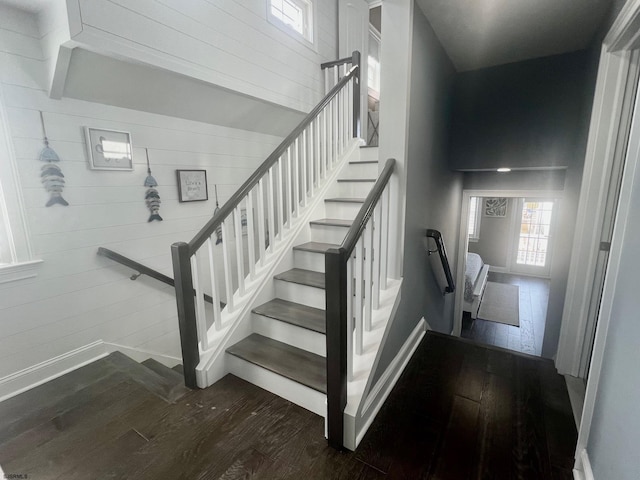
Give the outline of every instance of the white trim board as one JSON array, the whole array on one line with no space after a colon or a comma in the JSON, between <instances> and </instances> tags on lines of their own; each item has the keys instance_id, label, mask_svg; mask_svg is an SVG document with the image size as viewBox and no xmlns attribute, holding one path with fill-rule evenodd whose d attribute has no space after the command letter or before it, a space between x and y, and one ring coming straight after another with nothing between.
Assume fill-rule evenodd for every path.
<instances>
[{"instance_id":1,"label":"white trim board","mask_svg":"<svg viewBox=\"0 0 640 480\"><path fill-rule=\"evenodd\" d=\"M573 470L573 476L575 480L595 480L595 478L591 466L589 458L588 453L585 448L579 454L575 468Z\"/></svg>"},{"instance_id":2,"label":"white trim board","mask_svg":"<svg viewBox=\"0 0 640 480\"><path fill-rule=\"evenodd\" d=\"M0 379L0 402L43 384L106 356L109 354L104 343L100 340L45 361L22 370L11 374Z\"/></svg>"},{"instance_id":3,"label":"white trim board","mask_svg":"<svg viewBox=\"0 0 640 480\"><path fill-rule=\"evenodd\" d=\"M156 353L145 350L112 343L108 342L104 342L105 347L109 354L117 351L122 353L139 363L141 363L148 359L153 359L169 368L172 368L177 365L182 363L182 358Z\"/></svg>"}]
</instances>

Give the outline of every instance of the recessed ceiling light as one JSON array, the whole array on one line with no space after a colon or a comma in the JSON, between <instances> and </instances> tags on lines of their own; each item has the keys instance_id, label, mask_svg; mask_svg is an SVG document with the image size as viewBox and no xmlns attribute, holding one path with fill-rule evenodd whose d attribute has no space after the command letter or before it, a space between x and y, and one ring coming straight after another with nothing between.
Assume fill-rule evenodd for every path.
<instances>
[{"instance_id":1,"label":"recessed ceiling light","mask_svg":"<svg viewBox=\"0 0 640 480\"><path fill-rule=\"evenodd\" d=\"M503 168L499 168L498 167L497 172L503 173L512 171L511 170L510 168L502 167Z\"/></svg>"}]
</instances>

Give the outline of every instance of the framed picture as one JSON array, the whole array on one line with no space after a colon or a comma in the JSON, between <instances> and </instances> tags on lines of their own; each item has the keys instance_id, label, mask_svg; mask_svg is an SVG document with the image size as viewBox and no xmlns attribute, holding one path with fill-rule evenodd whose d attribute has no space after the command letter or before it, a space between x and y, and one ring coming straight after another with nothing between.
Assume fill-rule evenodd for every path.
<instances>
[{"instance_id":1,"label":"framed picture","mask_svg":"<svg viewBox=\"0 0 640 480\"><path fill-rule=\"evenodd\" d=\"M96 170L119 170L132 171L133 167L131 137L130 133L119 131L96 129L85 126L85 134L90 168Z\"/></svg>"},{"instance_id":2,"label":"framed picture","mask_svg":"<svg viewBox=\"0 0 640 480\"><path fill-rule=\"evenodd\" d=\"M179 194L179 201L182 202L203 201L208 200L208 195L206 170L176 170L177 174L177 179Z\"/></svg>"},{"instance_id":3,"label":"framed picture","mask_svg":"<svg viewBox=\"0 0 640 480\"><path fill-rule=\"evenodd\" d=\"M489 198L485 198L484 209L484 216L489 217L506 217L507 211L507 198L503 197L491 197Z\"/></svg>"}]
</instances>

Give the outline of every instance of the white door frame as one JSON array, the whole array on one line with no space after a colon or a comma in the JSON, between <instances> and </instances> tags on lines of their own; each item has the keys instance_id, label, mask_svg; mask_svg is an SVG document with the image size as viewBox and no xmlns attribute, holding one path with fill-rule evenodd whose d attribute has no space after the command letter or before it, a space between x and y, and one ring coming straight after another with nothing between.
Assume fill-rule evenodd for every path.
<instances>
[{"instance_id":1,"label":"white door frame","mask_svg":"<svg viewBox=\"0 0 640 480\"><path fill-rule=\"evenodd\" d=\"M637 82L640 65L637 52L631 51L640 47L640 0L628 0L621 11L603 43L594 106L589 134L589 147L587 151L587 161L591 170L584 181L591 190L585 192L584 203L601 200L609 183L597 182L599 170L595 158L609 166L615 157L615 149L618 130L626 124L625 112L629 110L629 99L624 94L624 86L628 79L635 76ZM617 278L621 260L622 243L628 216L634 207L631 202L634 172L640 165L640 118L634 118L629 141L612 242L593 348L593 352L576 448L574 478L585 478L592 474L587 449L604 356ZM561 366L575 367L578 362L584 336L580 336L578 345L574 345L565 337L576 330L572 323L578 323L580 318L572 320L563 316L563 327L560 347L566 348L561 357L558 351L558 361L562 361ZM585 302L580 296L592 286L590 281L581 286L579 282L573 288L578 308L564 312L584 312ZM584 238L583 248L590 246L597 255L595 243L601 239L594 234ZM578 219L581 230L576 229L576 239L589 232L581 215ZM575 283L576 279L571 277L575 259L581 257L573 256L569 279ZM593 229L593 216L590 224ZM581 191L581 207L583 202Z\"/></svg>"},{"instance_id":2,"label":"white door frame","mask_svg":"<svg viewBox=\"0 0 640 480\"><path fill-rule=\"evenodd\" d=\"M589 306L594 286L591 280L595 278L603 232L603 222L606 211L606 201L610 183L612 166L616 159L625 153L627 141L626 133L633 110L633 98L629 90L635 87L640 69L637 52L631 50L640 46L640 0L628 0L603 42L594 98L574 239L556 361L556 367L560 373L578 377L583 354L588 318Z\"/></svg>"},{"instance_id":3,"label":"white door frame","mask_svg":"<svg viewBox=\"0 0 640 480\"><path fill-rule=\"evenodd\" d=\"M456 274L455 273L456 284L454 304L454 316L453 327L451 335L460 336L462 329L462 321L464 297L464 273L466 262L466 256L468 249L468 237L467 230L468 226L469 206L470 197L474 196L481 197L508 197L512 198L527 197L549 198L562 199L564 192L560 190L463 190L462 207L458 244L458 260Z\"/></svg>"}]
</instances>

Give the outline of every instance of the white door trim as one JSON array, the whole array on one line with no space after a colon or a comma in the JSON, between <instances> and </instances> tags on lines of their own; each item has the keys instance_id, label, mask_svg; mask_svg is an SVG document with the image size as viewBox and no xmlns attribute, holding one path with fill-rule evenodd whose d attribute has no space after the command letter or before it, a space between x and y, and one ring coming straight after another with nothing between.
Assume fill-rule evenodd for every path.
<instances>
[{"instance_id":1,"label":"white door trim","mask_svg":"<svg viewBox=\"0 0 640 480\"><path fill-rule=\"evenodd\" d=\"M466 261L466 254L468 250L468 236L467 234L470 197L474 196L485 197L508 197L512 198L527 197L549 198L560 199L564 195L563 191L553 190L463 190L462 208L459 232L458 247L458 262L455 277L456 282L454 316L453 327L451 335L460 336L462 328L462 320L464 297L464 273Z\"/></svg>"},{"instance_id":2,"label":"white door trim","mask_svg":"<svg viewBox=\"0 0 640 480\"><path fill-rule=\"evenodd\" d=\"M625 112L629 111L631 99L625 93L631 77L637 77L639 71L638 54L630 49L640 47L640 0L627 0L603 43L596 85L574 242L574 249L571 262L556 367L563 373L578 372L584 338L585 318L592 282L584 280L593 278L599 246L604 205L609 184L608 172L615 158L621 126L626 125ZM586 390L575 455L576 461L574 472L584 471L584 459L594 412L618 272L621 259L622 243L627 219L632 207L631 198L633 179L640 153L640 120L632 126L620 195L608 265L594 342L591 365Z\"/></svg>"},{"instance_id":3,"label":"white door trim","mask_svg":"<svg viewBox=\"0 0 640 480\"><path fill-rule=\"evenodd\" d=\"M593 282L596 272L602 234L612 167L617 156L623 155L626 142L625 129L628 125L628 115L632 114L633 98L630 94L629 78L636 79L640 70L637 52L625 51L611 52L611 46L619 44L621 38L629 36L619 23L621 18L629 21L630 28L640 28L636 20L640 14L640 0L629 0L603 43L597 79L576 224L556 361L556 367L561 374L580 376L580 366L588 321L589 306L593 291Z\"/></svg>"}]
</instances>

